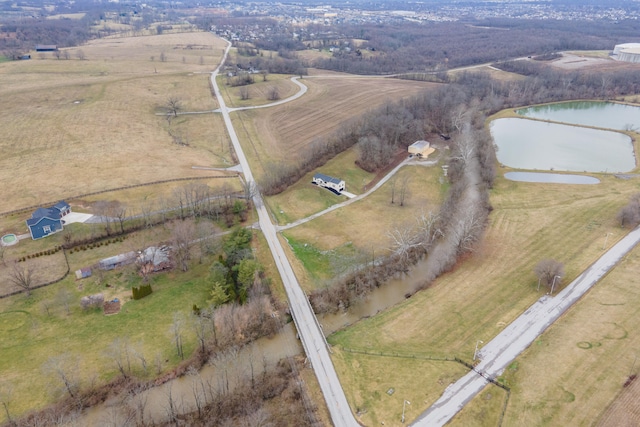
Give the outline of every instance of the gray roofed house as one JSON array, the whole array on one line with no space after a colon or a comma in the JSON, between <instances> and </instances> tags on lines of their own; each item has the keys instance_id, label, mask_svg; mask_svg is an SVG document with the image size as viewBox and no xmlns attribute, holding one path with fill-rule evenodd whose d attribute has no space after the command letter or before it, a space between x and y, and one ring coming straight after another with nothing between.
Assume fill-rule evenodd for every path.
<instances>
[{"instance_id":1,"label":"gray roofed house","mask_svg":"<svg viewBox=\"0 0 640 427\"><path fill-rule=\"evenodd\" d=\"M313 175L312 183L324 188L326 188L337 194L339 194L345 190L345 183L343 179L332 177L321 173L317 173Z\"/></svg>"}]
</instances>

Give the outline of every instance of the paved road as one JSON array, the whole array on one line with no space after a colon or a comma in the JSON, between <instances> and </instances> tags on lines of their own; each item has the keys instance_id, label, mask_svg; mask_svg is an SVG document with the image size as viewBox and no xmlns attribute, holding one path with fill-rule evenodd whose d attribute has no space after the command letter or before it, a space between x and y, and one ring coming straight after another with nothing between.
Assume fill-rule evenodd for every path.
<instances>
[{"instance_id":1,"label":"paved road","mask_svg":"<svg viewBox=\"0 0 640 427\"><path fill-rule=\"evenodd\" d=\"M330 357L324 335L306 296L299 285L269 216L259 192L254 199L259 218L259 222L282 278L296 326L308 359L311 363L328 407L334 425L338 427L350 427L359 425L355 419L348 404ZM231 44L229 43L226 49L220 65L211 76L212 85L214 89L227 130L247 182L251 183L255 182L252 173L233 126L223 98L217 85L216 78L222 65L225 61Z\"/></svg>"},{"instance_id":2,"label":"paved road","mask_svg":"<svg viewBox=\"0 0 640 427\"><path fill-rule=\"evenodd\" d=\"M479 353L480 362L475 369L447 388L439 399L411 425L429 427L444 425L489 383L486 378L495 378L501 374L508 365L569 308L576 302L628 253L640 242L640 226L623 238L562 291L555 296L546 295L535 303L491 341L484 346Z\"/></svg>"}]
</instances>

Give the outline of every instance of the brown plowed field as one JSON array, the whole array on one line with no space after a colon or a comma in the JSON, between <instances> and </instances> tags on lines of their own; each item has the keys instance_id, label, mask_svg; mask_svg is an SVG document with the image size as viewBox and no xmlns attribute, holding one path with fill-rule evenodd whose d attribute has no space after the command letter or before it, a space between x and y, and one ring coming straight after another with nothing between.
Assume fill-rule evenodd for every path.
<instances>
[{"instance_id":1,"label":"brown plowed field","mask_svg":"<svg viewBox=\"0 0 640 427\"><path fill-rule=\"evenodd\" d=\"M270 158L289 158L296 155L306 148L314 139L329 135L338 128L340 124L352 117L356 117L388 101L394 101L418 93L423 90L435 87L434 83L429 83L383 78L372 78L368 77L356 78L352 76L342 77L336 74L336 77L321 77L305 78L302 82L309 87L307 94L300 99L278 107L257 112L254 122L257 133Z\"/></svg>"},{"instance_id":2,"label":"brown plowed field","mask_svg":"<svg viewBox=\"0 0 640 427\"><path fill-rule=\"evenodd\" d=\"M626 387L613 403L605 412L598 423L598 427L634 427L640 425L640 381L637 377L630 385Z\"/></svg>"}]
</instances>

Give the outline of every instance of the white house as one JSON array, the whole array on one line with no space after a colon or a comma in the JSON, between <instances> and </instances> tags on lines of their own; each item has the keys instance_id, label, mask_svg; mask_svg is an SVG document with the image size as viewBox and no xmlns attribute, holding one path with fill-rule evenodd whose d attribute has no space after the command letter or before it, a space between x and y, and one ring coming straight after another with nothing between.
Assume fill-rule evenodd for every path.
<instances>
[{"instance_id":1,"label":"white house","mask_svg":"<svg viewBox=\"0 0 640 427\"><path fill-rule=\"evenodd\" d=\"M313 176L312 183L314 184L328 189L338 194L345 190L345 181L338 178L335 178L321 173L317 173Z\"/></svg>"}]
</instances>

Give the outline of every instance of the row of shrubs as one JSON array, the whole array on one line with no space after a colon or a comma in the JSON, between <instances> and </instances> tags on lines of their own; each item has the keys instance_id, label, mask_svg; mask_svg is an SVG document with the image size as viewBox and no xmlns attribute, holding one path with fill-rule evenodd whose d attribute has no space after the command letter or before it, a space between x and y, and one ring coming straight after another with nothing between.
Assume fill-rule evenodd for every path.
<instances>
[{"instance_id":1,"label":"row of shrubs","mask_svg":"<svg viewBox=\"0 0 640 427\"><path fill-rule=\"evenodd\" d=\"M45 256L52 255L58 252L63 249L62 246L54 246L56 247L43 251L42 251L24 256L18 259L18 262L23 262L30 259L38 258L42 256Z\"/></svg>"},{"instance_id":2,"label":"row of shrubs","mask_svg":"<svg viewBox=\"0 0 640 427\"><path fill-rule=\"evenodd\" d=\"M74 247L70 249L70 253L83 251L109 245L109 244L123 242L126 236L122 235L117 237L103 241L99 241L87 244L83 244Z\"/></svg>"}]
</instances>

